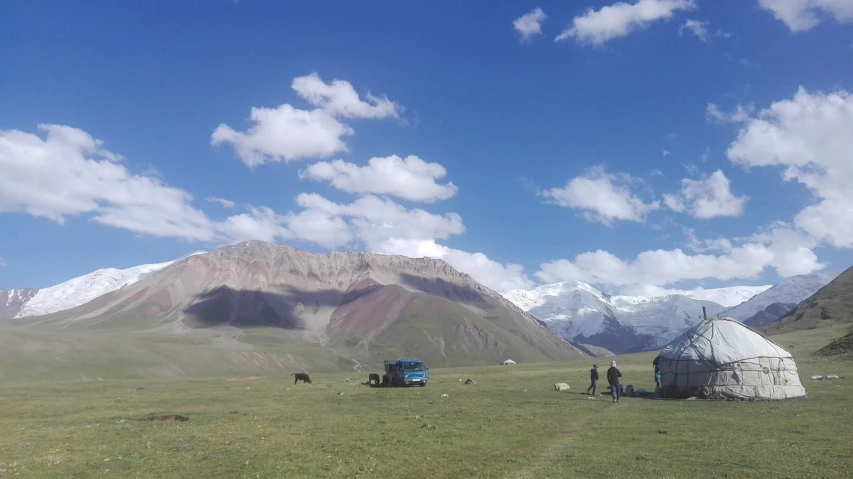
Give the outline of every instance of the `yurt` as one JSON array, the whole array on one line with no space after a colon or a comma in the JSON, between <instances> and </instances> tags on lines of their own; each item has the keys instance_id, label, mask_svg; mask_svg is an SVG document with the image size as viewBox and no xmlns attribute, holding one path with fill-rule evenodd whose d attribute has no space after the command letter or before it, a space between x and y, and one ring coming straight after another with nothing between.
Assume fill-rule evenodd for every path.
<instances>
[{"instance_id":1,"label":"yurt","mask_svg":"<svg viewBox=\"0 0 853 479\"><path fill-rule=\"evenodd\" d=\"M659 354L659 366L661 370L661 386L665 397L685 398L690 397L738 400L774 400L806 397L806 392L800 380L796 364L791 354L758 332L731 318L715 317L703 321L668 344Z\"/></svg>"},{"instance_id":2,"label":"yurt","mask_svg":"<svg viewBox=\"0 0 853 479\"><path fill-rule=\"evenodd\" d=\"M511 359L508 359L504 361L503 360L502 365L514 365L517 363Z\"/></svg>"}]
</instances>

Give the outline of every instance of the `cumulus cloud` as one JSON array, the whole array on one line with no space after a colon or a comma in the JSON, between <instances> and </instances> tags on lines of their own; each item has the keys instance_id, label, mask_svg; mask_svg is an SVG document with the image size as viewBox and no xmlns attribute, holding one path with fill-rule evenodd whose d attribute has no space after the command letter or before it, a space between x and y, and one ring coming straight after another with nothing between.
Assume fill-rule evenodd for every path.
<instances>
[{"instance_id":1,"label":"cumulus cloud","mask_svg":"<svg viewBox=\"0 0 853 479\"><path fill-rule=\"evenodd\" d=\"M292 87L298 94L312 105L322 109L335 117L354 118L370 118L379 119L399 116L399 106L385 96L377 97L368 92L366 96L369 102L362 101L352 85L347 81L335 79L328 85L315 72L308 75L295 78L292 83Z\"/></svg>"},{"instance_id":2,"label":"cumulus cloud","mask_svg":"<svg viewBox=\"0 0 853 479\"><path fill-rule=\"evenodd\" d=\"M746 121L727 151L727 156L733 163L747 167L780 167L784 181L797 181L811 191L817 202L803 208L794 218L794 225L818 241L838 247L853 248L853 95L843 90L831 93L809 92L801 86L792 98L775 102Z\"/></svg>"},{"instance_id":3,"label":"cumulus cloud","mask_svg":"<svg viewBox=\"0 0 853 479\"><path fill-rule=\"evenodd\" d=\"M295 197L299 210L281 213L264 206L249 206L245 211L217 220L191 205L192 197L186 191L165 184L154 177L134 174L121 164L124 158L103 148L103 143L82 130L61 125L39 125L44 137L16 130L0 130L0 203L0 212L26 213L63 224L69 217L84 216L99 223L143 234L216 244L247 240L306 242L331 249L345 246L379 252L440 258L486 285L499 290L533 286L520 265L495 263L482 253L471 253L442 246L436 242L465 232L465 226L457 213L434 214L421 209L408 209L390 199L370 194L362 196L350 203L335 203L317 194L304 193ZM336 172L344 185L356 185L365 178L383 180L381 173L421 175L434 179L444 175L441 165L410 157L408 161L385 159L354 171L348 165ZM407 179L397 179L394 188L419 187L421 192L408 192L409 197L425 200L440 198L456 191L451 183L429 187L423 178ZM236 205L233 201L212 196L205 199L231 209ZM398 188L386 192L402 192Z\"/></svg>"},{"instance_id":4,"label":"cumulus cloud","mask_svg":"<svg viewBox=\"0 0 853 479\"><path fill-rule=\"evenodd\" d=\"M379 244L392 238L407 240L444 239L463 233L465 229L460 216L455 213L433 214L421 209L408 209L389 199L370 195L363 196L349 204L337 204L315 193L304 193L297 196L297 203L310 213L323 214L331 218L346 218L351 225L355 236L368 247Z\"/></svg>"},{"instance_id":5,"label":"cumulus cloud","mask_svg":"<svg viewBox=\"0 0 853 479\"><path fill-rule=\"evenodd\" d=\"M546 282L577 280L595 284L621 286L644 284L664 286L685 280L697 280L711 278L725 280L756 277L773 259L773 253L764 245L754 242L733 248L725 254L687 254L682 249L643 251L632 260L626 262L609 252L601 250L579 254L571 260L562 259L542 264L536 276Z\"/></svg>"},{"instance_id":6,"label":"cumulus cloud","mask_svg":"<svg viewBox=\"0 0 853 479\"><path fill-rule=\"evenodd\" d=\"M795 33L809 30L819 24L821 20L818 15L820 13L832 15L838 23L848 23L853 22L853 1L849 0L758 0L758 5L763 9L771 12L776 19L783 22L791 31Z\"/></svg>"},{"instance_id":7,"label":"cumulus cloud","mask_svg":"<svg viewBox=\"0 0 853 479\"><path fill-rule=\"evenodd\" d=\"M687 246L695 255L679 249L640 252L633 260L623 260L606 251L585 252L570 259L562 259L542 264L535 276L542 281L580 280L596 284L631 288L650 285L661 288L685 280L715 279L723 281L752 278L770 267L781 276L807 274L824 269L828 265L820 260L813 250L822 245L853 249L853 115L853 95L843 90L830 93L808 91L800 87L793 97L775 102L765 109L738 119L743 126L725 154L732 163L746 167L778 167L785 181L796 181L812 191L815 201L798 212L790 223L780 222L774 223L749 236L740 238L717 238L697 240L691 231ZM699 187L697 191L715 191L707 186L712 176L696 183L686 183L690 188ZM727 191L721 173L716 181L717 190Z\"/></svg>"},{"instance_id":8,"label":"cumulus cloud","mask_svg":"<svg viewBox=\"0 0 853 479\"><path fill-rule=\"evenodd\" d=\"M741 196L736 196L732 193L730 181L721 170L716 170L714 173L698 180L694 180L686 178L681 180L682 188L678 195L664 195L663 201L666 206L676 212L686 212L695 218L706 219L724 216L737 217L742 215L749 197L745 195Z\"/></svg>"},{"instance_id":9,"label":"cumulus cloud","mask_svg":"<svg viewBox=\"0 0 853 479\"><path fill-rule=\"evenodd\" d=\"M354 135L354 130L339 118L379 119L399 116L400 106L384 97L377 97L367 93L367 102L361 100L350 83L342 80L333 80L331 84L326 84L315 72L309 75L295 78L291 85L298 95L317 108L310 110L299 109L289 104L283 104L275 108L252 107L250 118L253 124L246 132L239 132L225 124L220 124L211 135L211 145L215 147L224 144L230 144L239 158L249 167L255 167L266 162L277 161L287 162L307 158L326 158L336 153L349 151L345 138Z\"/></svg>"},{"instance_id":10,"label":"cumulus cloud","mask_svg":"<svg viewBox=\"0 0 853 479\"><path fill-rule=\"evenodd\" d=\"M722 238L699 240L688 230L688 247L695 255L681 249L644 251L631 260L624 260L607 251L599 250L580 254L571 259L561 259L541 264L535 276L545 283L572 280L584 281L591 284L619 288L622 292L653 291L684 281L711 279L723 281L754 278L768 268L772 268L781 276L808 274L825 268L827 264L819 262L811 248L817 243L783 223L778 223L748 237L732 239Z\"/></svg>"},{"instance_id":11,"label":"cumulus cloud","mask_svg":"<svg viewBox=\"0 0 853 479\"><path fill-rule=\"evenodd\" d=\"M502 292L514 289L529 289L536 285L525 273L522 265L512 263L502 264L489 258L485 254L478 252L472 253L447 247L430 240L407 240L391 239L372 248L373 252L388 254L401 254L405 256L417 258L426 257L440 259L445 261L459 271L469 274L473 279L497 291Z\"/></svg>"},{"instance_id":12,"label":"cumulus cloud","mask_svg":"<svg viewBox=\"0 0 853 479\"><path fill-rule=\"evenodd\" d=\"M205 241L213 239L213 224L204 212L191 206L192 197L184 190L166 185L156 177L134 174L120 163L121 157L103 148L103 143L82 130L63 125L41 124L38 129L45 137L17 130L0 131L0 208L0 212L21 212L44 218L63 224L67 217L86 214L95 222L153 236Z\"/></svg>"},{"instance_id":13,"label":"cumulus cloud","mask_svg":"<svg viewBox=\"0 0 853 479\"><path fill-rule=\"evenodd\" d=\"M590 221L596 221L610 226L616 220L642 222L648 212L659 209L660 205L657 201L646 203L632 193L628 184L637 180L627 175L616 175L607 173L602 166L597 166L590 169L586 174L572 179L562 188L553 188L539 193L554 203L560 206L584 211L585 217Z\"/></svg>"},{"instance_id":14,"label":"cumulus cloud","mask_svg":"<svg viewBox=\"0 0 853 479\"><path fill-rule=\"evenodd\" d=\"M430 203L447 199L455 195L458 189L452 182L441 184L435 180L446 176L447 172L443 166L437 163L429 163L411 154L404 159L392 154L392 156L371 158L366 166L360 166L340 160L329 162L319 162L309 166L299 174L300 178L329 182L337 189L351 193L389 195L411 201Z\"/></svg>"},{"instance_id":15,"label":"cumulus cloud","mask_svg":"<svg viewBox=\"0 0 853 479\"><path fill-rule=\"evenodd\" d=\"M638 0L634 3L618 2L612 5L602 7L598 10L588 8L584 14L573 19L572 24L556 37L554 41L562 41L573 37L579 44L591 44L595 46L599 46L613 39L627 36L633 31L647 27L655 22L672 18L677 10L691 10L696 8L695 0Z\"/></svg>"},{"instance_id":16,"label":"cumulus cloud","mask_svg":"<svg viewBox=\"0 0 853 479\"><path fill-rule=\"evenodd\" d=\"M521 35L521 42L525 41L538 34L542 34L541 25L547 18L547 16L541 8L537 7L532 11L521 16L514 20L513 25L514 29Z\"/></svg>"}]
</instances>

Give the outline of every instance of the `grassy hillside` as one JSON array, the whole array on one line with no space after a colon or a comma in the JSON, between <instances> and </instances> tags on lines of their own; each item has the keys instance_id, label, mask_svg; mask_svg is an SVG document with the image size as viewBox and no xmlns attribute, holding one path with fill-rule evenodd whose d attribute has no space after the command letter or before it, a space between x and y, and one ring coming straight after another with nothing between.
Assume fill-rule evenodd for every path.
<instances>
[{"instance_id":1,"label":"grassy hillside","mask_svg":"<svg viewBox=\"0 0 853 479\"><path fill-rule=\"evenodd\" d=\"M828 284L813 295L802 302L778 320L763 328L763 333L771 335L821 328L832 328L839 327L844 328L853 323L853 268L849 268Z\"/></svg>"},{"instance_id":2,"label":"grassy hillside","mask_svg":"<svg viewBox=\"0 0 853 479\"><path fill-rule=\"evenodd\" d=\"M852 357L853 357L853 331L831 342L816 352L816 354L824 356L846 355Z\"/></svg>"},{"instance_id":3,"label":"grassy hillside","mask_svg":"<svg viewBox=\"0 0 853 479\"><path fill-rule=\"evenodd\" d=\"M813 373L853 377L853 361L812 356L816 344L826 344L834 330L821 329L783 335L772 338L795 353L809 400L771 403L731 403L625 398L618 406L602 395L592 399L581 393L587 386L587 372L594 359L567 362L430 370L431 382L426 388L372 389L356 383L367 378L350 374L312 374L313 384L294 385L290 376L276 376L86 382L67 380L41 384L6 382L0 396L0 430L15 433L0 435L0 476L51 478L110 476L133 478L162 477L352 477L507 478L610 477L614 468L627 477L822 477L847 477L853 465L849 449L853 423L838 420L853 394L853 380L808 381ZM651 362L655 352L615 357L627 383L646 388L653 386ZM184 415L189 421L165 423L147 419L167 415ZM570 392L554 392L554 382L569 382ZM474 378L479 384L464 385L466 378Z\"/></svg>"}]
</instances>

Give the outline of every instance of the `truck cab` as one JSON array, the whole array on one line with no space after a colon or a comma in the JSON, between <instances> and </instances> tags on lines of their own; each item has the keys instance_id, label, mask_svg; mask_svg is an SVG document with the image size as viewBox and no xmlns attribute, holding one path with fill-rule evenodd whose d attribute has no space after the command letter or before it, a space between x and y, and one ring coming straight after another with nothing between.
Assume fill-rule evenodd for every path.
<instances>
[{"instance_id":1,"label":"truck cab","mask_svg":"<svg viewBox=\"0 0 853 479\"><path fill-rule=\"evenodd\" d=\"M429 378L428 369L420 359L412 358L406 358L391 361L387 360L384 361L385 373L387 375L392 386L408 386L417 384L422 387L426 385Z\"/></svg>"}]
</instances>

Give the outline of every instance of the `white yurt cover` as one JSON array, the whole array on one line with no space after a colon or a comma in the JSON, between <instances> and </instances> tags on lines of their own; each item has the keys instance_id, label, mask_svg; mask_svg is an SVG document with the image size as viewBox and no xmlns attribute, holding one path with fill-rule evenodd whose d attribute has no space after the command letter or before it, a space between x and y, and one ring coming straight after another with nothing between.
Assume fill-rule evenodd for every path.
<instances>
[{"instance_id":1,"label":"white yurt cover","mask_svg":"<svg viewBox=\"0 0 853 479\"><path fill-rule=\"evenodd\" d=\"M769 400L805 397L806 392L800 381L796 365L791 354L758 332L731 318L715 317L702 322L668 344L660 353L661 386L666 397L688 397L693 396L707 398Z\"/></svg>"}]
</instances>

